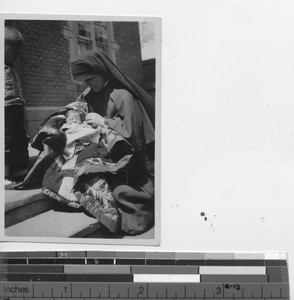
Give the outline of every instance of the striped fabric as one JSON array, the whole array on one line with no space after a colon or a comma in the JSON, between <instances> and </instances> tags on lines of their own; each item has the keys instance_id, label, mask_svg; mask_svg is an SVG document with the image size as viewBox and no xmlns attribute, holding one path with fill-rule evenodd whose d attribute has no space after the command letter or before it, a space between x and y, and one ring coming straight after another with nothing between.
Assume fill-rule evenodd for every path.
<instances>
[{"instance_id":1,"label":"striped fabric","mask_svg":"<svg viewBox=\"0 0 294 300\"><path fill-rule=\"evenodd\" d=\"M24 105L24 99L22 95L22 90L20 85L20 81L14 67L5 66L4 70L5 76L5 106L18 105Z\"/></svg>"}]
</instances>

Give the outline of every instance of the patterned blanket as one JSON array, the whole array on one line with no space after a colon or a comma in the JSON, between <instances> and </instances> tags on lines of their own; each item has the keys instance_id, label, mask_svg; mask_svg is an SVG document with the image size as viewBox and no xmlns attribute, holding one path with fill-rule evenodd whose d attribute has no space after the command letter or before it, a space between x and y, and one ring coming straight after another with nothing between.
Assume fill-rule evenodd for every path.
<instances>
[{"instance_id":1,"label":"patterned blanket","mask_svg":"<svg viewBox=\"0 0 294 300\"><path fill-rule=\"evenodd\" d=\"M114 233L120 229L121 225L120 215L114 199L106 179L107 175L122 173L126 172L126 167L130 160L133 154L133 150L130 144L123 138L115 132L104 127L99 127L95 129L89 128L76 133L67 134L60 129L65 122L64 115L55 115L50 118L41 126L33 140L32 146L41 151L39 158L23 183L29 182L31 178L37 174L37 170L45 161L52 160L51 166L47 169L43 178L42 189L44 194L69 206L77 208L83 207L101 223Z\"/></svg>"}]
</instances>

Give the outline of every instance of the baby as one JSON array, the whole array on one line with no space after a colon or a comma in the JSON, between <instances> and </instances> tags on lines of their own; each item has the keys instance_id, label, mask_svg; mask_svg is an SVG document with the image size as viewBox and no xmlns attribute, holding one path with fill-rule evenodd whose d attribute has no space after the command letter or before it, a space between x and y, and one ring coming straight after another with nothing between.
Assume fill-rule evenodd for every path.
<instances>
[{"instance_id":1,"label":"baby","mask_svg":"<svg viewBox=\"0 0 294 300\"><path fill-rule=\"evenodd\" d=\"M65 131L66 134L71 134L89 131L89 128L94 128L103 136L105 136L106 140L104 141L108 142L116 136L111 132L110 131L107 126L100 126L102 125L97 126L93 126L86 123L86 121L83 122L83 117L78 111L71 109L67 111L65 115L66 119L66 123L60 128Z\"/></svg>"},{"instance_id":2,"label":"baby","mask_svg":"<svg viewBox=\"0 0 294 300\"><path fill-rule=\"evenodd\" d=\"M75 133L80 132L85 128L93 128L92 126L83 122L81 114L78 111L71 109L65 113L66 123L60 128L65 131L66 134L71 134Z\"/></svg>"}]
</instances>

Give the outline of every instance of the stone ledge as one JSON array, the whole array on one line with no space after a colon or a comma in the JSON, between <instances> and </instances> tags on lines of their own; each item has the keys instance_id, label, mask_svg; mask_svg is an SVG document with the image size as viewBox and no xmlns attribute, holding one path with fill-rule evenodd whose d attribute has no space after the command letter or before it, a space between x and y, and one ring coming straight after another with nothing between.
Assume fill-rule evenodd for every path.
<instances>
[{"instance_id":1,"label":"stone ledge","mask_svg":"<svg viewBox=\"0 0 294 300\"><path fill-rule=\"evenodd\" d=\"M6 228L26 220L51 209L54 207L54 201L47 197L42 194L41 189L35 189L31 190L5 190L5 228Z\"/></svg>"},{"instance_id":2,"label":"stone ledge","mask_svg":"<svg viewBox=\"0 0 294 300\"><path fill-rule=\"evenodd\" d=\"M16 208L27 205L31 203L39 201L45 198L45 197L42 193L41 187L37 189L27 190L5 190L5 212L7 212Z\"/></svg>"},{"instance_id":3,"label":"stone ledge","mask_svg":"<svg viewBox=\"0 0 294 300\"><path fill-rule=\"evenodd\" d=\"M26 220L22 222L9 227L5 229L5 234L8 238L10 236L33 237L78 237L83 237L99 229L101 225L97 220L93 218L88 216L82 212L72 212L56 211L52 209L43 213Z\"/></svg>"}]
</instances>

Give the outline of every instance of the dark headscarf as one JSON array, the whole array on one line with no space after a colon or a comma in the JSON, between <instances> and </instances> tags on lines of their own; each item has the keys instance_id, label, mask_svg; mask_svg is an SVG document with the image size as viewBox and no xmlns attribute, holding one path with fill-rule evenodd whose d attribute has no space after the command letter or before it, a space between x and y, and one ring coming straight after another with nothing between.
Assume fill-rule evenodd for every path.
<instances>
[{"instance_id":1,"label":"dark headscarf","mask_svg":"<svg viewBox=\"0 0 294 300\"><path fill-rule=\"evenodd\" d=\"M80 81L86 80L90 77L97 75L97 74L106 76L109 80L114 80L119 82L138 100L139 100L145 109L152 123L153 127L155 123L155 103L154 98L150 95L131 79L123 74L117 67L109 58L108 56L101 52L95 50L93 51L89 51L81 55L76 59L72 61L71 66L71 71L74 79Z\"/></svg>"}]
</instances>

